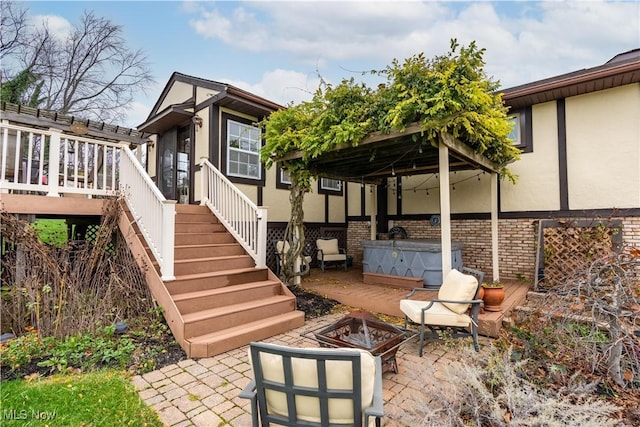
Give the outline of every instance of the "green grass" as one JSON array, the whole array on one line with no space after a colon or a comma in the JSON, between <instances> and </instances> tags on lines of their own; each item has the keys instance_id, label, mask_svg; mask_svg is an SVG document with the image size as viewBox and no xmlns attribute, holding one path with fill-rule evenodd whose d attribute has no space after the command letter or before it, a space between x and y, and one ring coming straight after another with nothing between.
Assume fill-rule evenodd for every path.
<instances>
[{"instance_id":1,"label":"green grass","mask_svg":"<svg viewBox=\"0 0 640 427\"><path fill-rule=\"evenodd\" d=\"M64 246L67 242L67 226L65 220L51 219L38 219L32 223L41 241L59 248Z\"/></svg>"},{"instance_id":2,"label":"green grass","mask_svg":"<svg viewBox=\"0 0 640 427\"><path fill-rule=\"evenodd\" d=\"M47 426L51 427L64 426L88 427L109 426L163 426L156 413L142 402L133 386L120 371L103 371L80 375L57 375L46 379L2 381L0 388L0 404L2 415L0 423L3 427L18 426Z\"/></svg>"}]
</instances>

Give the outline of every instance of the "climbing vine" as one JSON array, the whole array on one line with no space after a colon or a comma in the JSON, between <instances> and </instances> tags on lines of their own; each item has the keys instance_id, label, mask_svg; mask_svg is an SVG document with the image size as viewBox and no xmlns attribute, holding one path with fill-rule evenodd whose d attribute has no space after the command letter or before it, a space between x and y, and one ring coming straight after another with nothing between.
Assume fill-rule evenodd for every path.
<instances>
[{"instance_id":1,"label":"climbing vine","mask_svg":"<svg viewBox=\"0 0 640 427\"><path fill-rule=\"evenodd\" d=\"M354 79L345 79L338 85L323 84L310 100L273 113L262 122L266 141L260 156L268 169L277 161L292 177L292 192L301 194L292 205L292 218L302 218L302 202L304 193L310 191L313 176L307 166L309 162L341 144L356 146L368 135L374 132L387 133L404 130L410 123L420 123L422 133L412 135L413 141L437 146L440 134L450 134L498 165L502 175L514 179L505 166L520 156L509 137L512 127L497 84L484 73L484 49L479 49L473 41L466 48L453 39L448 54L428 59L421 53L401 61L395 60L383 70L371 70L371 74L386 78L386 83L370 88ZM302 156L292 160L282 159L288 154L295 151L301 152ZM292 250L294 259L302 254ZM301 229L296 234L304 238ZM301 251L304 243L296 247Z\"/></svg>"}]
</instances>

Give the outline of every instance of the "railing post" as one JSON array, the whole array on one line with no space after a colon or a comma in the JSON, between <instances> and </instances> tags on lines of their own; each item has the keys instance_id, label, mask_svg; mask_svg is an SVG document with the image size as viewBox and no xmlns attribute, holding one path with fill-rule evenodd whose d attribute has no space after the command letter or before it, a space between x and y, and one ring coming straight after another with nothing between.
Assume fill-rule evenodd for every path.
<instances>
[{"instance_id":1,"label":"railing post","mask_svg":"<svg viewBox=\"0 0 640 427\"><path fill-rule=\"evenodd\" d=\"M52 197L59 197L59 190L60 156L61 137L62 131L54 128L50 128L50 132L51 132L49 148L48 171L48 191L47 196ZM44 148L44 140L42 145Z\"/></svg>"},{"instance_id":2,"label":"railing post","mask_svg":"<svg viewBox=\"0 0 640 427\"><path fill-rule=\"evenodd\" d=\"M207 168L205 167L205 163L209 158L205 156L202 156L199 163L200 167L201 189L200 194L201 192L200 199L200 205L206 205L208 198L209 191L208 186L208 177Z\"/></svg>"},{"instance_id":3,"label":"railing post","mask_svg":"<svg viewBox=\"0 0 640 427\"><path fill-rule=\"evenodd\" d=\"M162 257L161 273L163 281L171 281L175 280L174 269L175 216L176 212L175 206L177 202L174 200L164 200L162 203L162 230L161 259Z\"/></svg>"},{"instance_id":4,"label":"railing post","mask_svg":"<svg viewBox=\"0 0 640 427\"><path fill-rule=\"evenodd\" d=\"M256 265L257 268L262 268L266 266L267 235L268 211L268 207L257 207L257 221L258 219L256 250L257 254Z\"/></svg>"}]
</instances>

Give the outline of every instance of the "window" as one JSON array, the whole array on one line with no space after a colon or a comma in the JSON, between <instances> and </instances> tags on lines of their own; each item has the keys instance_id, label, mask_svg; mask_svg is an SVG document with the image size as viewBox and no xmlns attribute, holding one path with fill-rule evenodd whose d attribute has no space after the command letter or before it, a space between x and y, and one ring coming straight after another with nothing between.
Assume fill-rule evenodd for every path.
<instances>
[{"instance_id":1,"label":"window","mask_svg":"<svg viewBox=\"0 0 640 427\"><path fill-rule=\"evenodd\" d=\"M262 166L260 162L261 134L258 127L242 123L232 120L227 120L227 174L231 176L260 180L262 177Z\"/></svg>"},{"instance_id":2,"label":"window","mask_svg":"<svg viewBox=\"0 0 640 427\"><path fill-rule=\"evenodd\" d=\"M516 113L510 117L509 121L513 126L510 135L509 133L509 138L513 141L513 145L518 146L522 145L521 144L520 120L521 121L520 113Z\"/></svg>"},{"instance_id":3,"label":"window","mask_svg":"<svg viewBox=\"0 0 640 427\"><path fill-rule=\"evenodd\" d=\"M319 193L330 194L342 194L342 182L341 180L325 178L321 178L319 184Z\"/></svg>"},{"instance_id":4,"label":"window","mask_svg":"<svg viewBox=\"0 0 640 427\"><path fill-rule=\"evenodd\" d=\"M276 188L283 189L290 189L292 183L290 173L281 168L278 162L276 165Z\"/></svg>"},{"instance_id":5,"label":"window","mask_svg":"<svg viewBox=\"0 0 640 427\"><path fill-rule=\"evenodd\" d=\"M280 169L280 181L282 184L286 184L291 185L292 183L290 175L287 171Z\"/></svg>"},{"instance_id":6,"label":"window","mask_svg":"<svg viewBox=\"0 0 640 427\"><path fill-rule=\"evenodd\" d=\"M510 114L509 119L514 125L508 138L512 139L514 147L520 148L525 153L533 151L532 138L532 107L526 107L526 108L515 110Z\"/></svg>"}]
</instances>

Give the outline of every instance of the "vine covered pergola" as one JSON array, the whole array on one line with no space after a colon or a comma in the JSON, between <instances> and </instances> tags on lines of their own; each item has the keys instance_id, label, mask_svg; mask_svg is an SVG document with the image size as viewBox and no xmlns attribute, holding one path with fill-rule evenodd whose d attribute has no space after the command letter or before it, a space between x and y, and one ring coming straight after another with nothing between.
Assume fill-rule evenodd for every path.
<instances>
[{"instance_id":1,"label":"vine covered pergola","mask_svg":"<svg viewBox=\"0 0 640 427\"><path fill-rule=\"evenodd\" d=\"M520 156L509 137L512 125L497 89L499 85L484 74L483 49L478 49L474 42L464 48L452 39L450 53L429 60L420 54L407 59L402 63L396 60L384 70L370 72L387 78L386 83L372 89L351 79L342 81L338 86L326 85L317 90L312 100L275 112L263 122L266 142L261 154L267 168L277 163L290 174L292 184L290 193L291 217L285 236L292 248L284 257L283 279L288 283L296 276L304 243L302 202L313 178L324 177L365 184L382 184L388 177L426 173L438 173L440 177L440 203L443 274L451 269L451 235L449 193L449 171L479 169L491 174L493 279L498 281L497 230L497 186L499 175L514 180L506 166ZM375 239L375 218L371 219L371 236Z\"/></svg>"}]
</instances>

